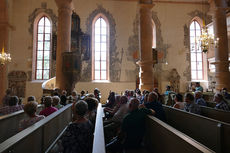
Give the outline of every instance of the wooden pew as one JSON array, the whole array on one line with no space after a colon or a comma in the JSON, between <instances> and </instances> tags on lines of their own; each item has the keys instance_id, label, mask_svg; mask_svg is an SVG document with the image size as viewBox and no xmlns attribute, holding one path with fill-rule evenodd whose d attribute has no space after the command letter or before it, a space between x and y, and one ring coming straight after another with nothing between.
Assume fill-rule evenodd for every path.
<instances>
[{"instance_id":1,"label":"wooden pew","mask_svg":"<svg viewBox=\"0 0 230 153\"><path fill-rule=\"evenodd\" d=\"M215 152L210 149L191 138L167 124L152 116L148 116L146 119L146 131L145 142L146 146L151 153L210 153Z\"/></svg>"},{"instance_id":2,"label":"wooden pew","mask_svg":"<svg viewBox=\"0 0 230 153\"><path fill-rule=\"evenodd\" d=\"M68 125L72 118L72 104L69 104L64 107L58 111L57 111L45 118L24 130L11 137L0 144L0 152L3 153L13 152L18 153L44 153L54 141L57 137L63 130Z\"/></svg>"},{"instance_id":3,"label":"wooden pew","mask_svg":"<svg viewBox=\"0 0 230 153\"><path fill-rule=\"evenodd\" d=\"M201 115L202 115L206 117L221 121L223 122L230 123L230 111L226 111L212 108L208 107L201 106Z\"/></svg>"},{"instance_id":4,"label":"wooden pew","mask_svg":"<svg viewBox=\"0 0 230 153\"><path fill-rule=\"evenodd\" d=\"M163 106L166 114L167 123L178 130L184 133L213 150L216 152L221 153L229 153L230 149L230 124L219 121L202 116L186 112L185 111L166 106Z\"/></svg>"},{"instance_id":5,"label":"wooden pew","mask_svg":"<svg viewBox=\"0 0 230 153\"><path fill-rule=\"evenodd\" d=\"M0 116L0 143L2 143L4 141L17 133L18 133L19 125L20 120L21 120L27 117L26 112L25 114L24 110L20 110L22 111L18 111L7 115ZM38 113L42 110L43 106L42 105L38 105L37 113L38 111Z\"/></svg>"},{"instance_id":6,"label":"wooden pew","mask_svg":"<svg viewBox=\"0 0 230 153\"><path fill-rule=\"evenodd\" d=\"M214 108L216 105L216 103L214 102L205 102L207 103L207 107Z\"/></svg>"},{"instance_id":7,"label":"wooden pew","mask_svg":"<svg viewBox=\"0 0 230 153\"><path fill-rule=\"evenodd\" d=\"M94 136L93 145L93 149L92 153L103 153L107 152L105 150L104 131L103 124L103 120L104 114L103 109L101 105L101 103L99 103L97 110L96 122L95 125ZM46 153L51 153L54 148L53 148L57 142L61 137L64 132L64 131L57 137L59 138L55 140L51 146L47 149Z\"/></svg>"},{"instance_id":8,"label":"wooden pew","mask_svg":"<svg viewBox=\"0 0 230 153\"><path fill-rule=\"evenodd\" d=\"M101 105L101 104L100 102L97 109L97 113L95 127L94 135L93 146L93 152L91 153L104 153L106 152L105 149L104 132L103 123L104 112L103 109Z\"/></svg>"}]
</instances>

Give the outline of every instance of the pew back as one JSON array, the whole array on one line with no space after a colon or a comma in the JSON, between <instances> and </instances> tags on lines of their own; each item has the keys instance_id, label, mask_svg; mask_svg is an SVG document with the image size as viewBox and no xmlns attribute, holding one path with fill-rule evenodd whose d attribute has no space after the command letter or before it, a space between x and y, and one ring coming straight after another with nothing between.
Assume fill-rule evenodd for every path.
<instances>
[{"instance_id":1,"label":"pew back","mask_svg":"<svg viewBox=\"0 0 230 153\"><path fill-rule=\"evenodd\" d=\"M17 133L18 133L19 125L20 120L25 119L27 116L25 112L23 111L25 110L20 110L22 111L18 111L7 115L1 116L0 117L0 143L2 143L4 141ZM42 109L43 108L42 105L38 105L37 113L38 111L39 113Z\"/></svg>"},{"instance_id":2,"label":"pew back","mask_svg":"<svg viewBox=\"0 0 230 153\"><path fill-rule=\"evenodd\" d=\"M223 122L230 123L230 112L228 111L218 110L213 108L201 106L201 115L205 116L206 117L221 121Z\"/></svg>"},{"instance_id":3,"label":"pew back","mask_svg":"<svg viewBox=\"0 0 230 153\"><path fill-rule=\"evenodd\" d=\"M97 113L95 127L94 135L93 148L93 153L104 153L106 152L105 149L104 132L103 124L103 120L104 114L103 109L101 105L101 104L100 102L97 109Z\"/></svg>"},{"instance_id":4,"label":"pew back","mask_svg":"<svg viewBox=\"0 0 230 153\"><path fill-rule=\"evenodd\" d=\"M209 153L214 152L203 145L184 134L172 127L152 116L148 116L146 119L146 145L149 151L153 153L161 153L159 152L170 153L174 152L177 153Z\"/></svg>"},{"instance_id":5,"label":"pew back","mask_svg":"<svg viewBox=\"0 0 230 153\"><path fill-rule=\"evenodd\" d=\"M72 104L67 105L58 111L55 112L44 119L38 122L33 125L22 131L0 144L0 152L6 153L9 152L18 152L29 153L33 152L34 153L38 153L45 152L46 150L52 143L63 129L68 125L71 120L72 116L72 110L71 108Z\"/></svg>"},{"instance_id":6,"label":"pew back","mask_svg":"<svg viewBox=\"0 0 230 153\"><path fill-rule=\"evenodd\" d=\"M215 151L219 153L223 152L227 153L230 149L230 145L227 145L222 142L225 141L230 141L230 140L229 136L223 134L223 130L225 134L230 132L228 128L229 126L230 128L230 124L224 123L223 122L212 119L198 115L190 113L177 109L172 108L164 105L164 109L166 114L167 123L182 132Z\"/></svg>"}]
</instances>

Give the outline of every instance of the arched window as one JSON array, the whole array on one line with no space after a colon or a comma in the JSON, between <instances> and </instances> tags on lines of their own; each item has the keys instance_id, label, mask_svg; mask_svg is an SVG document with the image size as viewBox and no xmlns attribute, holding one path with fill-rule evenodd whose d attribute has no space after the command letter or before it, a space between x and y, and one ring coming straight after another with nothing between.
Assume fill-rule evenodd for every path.
<instances>
[{"instance_id":1,"label":"arched window","mask_svg":"<svg viewBox=\"0 0 230 153\"><path fill-rule=\"evenodd\" d=\"M156 48L156 26L153 20L152 19L153 32L153 37L152 48Z\"/></svg>"},{"instance_id":2,"label":"arched window","mask_svg":"<svg viewBox=\"0 0 230 153\"><path fill-rule=\"evenodd\" d=\"M191 79L194 80L202 80L204 79L203 68L203 56L199 41L199 38L201 34L201 27L199 23L195 20L194 19L190 25L190 48L191 66Z\"/></svg>"},{"instance_id":3,"label":"arched window","mask_svg":"<svg viewBox=\"0 0 230 153\"><path fill-rule=\"evenodd\" d=\"M93 31L92 38L93 42L92 40L93 45L92 49L93 54L92 58L93 64L93 80L109 80L108 71L108 66L109 40L109 25L106 18L102 15L100 14L95 17L92 28L93 27L92 33Z\"/></svg>"},{"instance_id":4,"label":"arched window","mask_svg":"<svg viewBox=\"0 0 230 153\"><path fill-rule=\"evenodd\" d=\"M35 71L35 80L46 80L50 78L50 66L51 42L51 23L47 16L43 16L38 20L36 29L37 31L35 37L36 35L36 54Z\"/></svg>"}]
</instances>

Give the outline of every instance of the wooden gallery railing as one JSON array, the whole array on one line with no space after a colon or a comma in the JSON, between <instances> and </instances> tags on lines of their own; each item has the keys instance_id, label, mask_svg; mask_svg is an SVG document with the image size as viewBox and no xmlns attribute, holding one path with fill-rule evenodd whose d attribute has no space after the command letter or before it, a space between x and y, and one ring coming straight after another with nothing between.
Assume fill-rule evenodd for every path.
<instances>
[{"instance_id":1,"label":"wooden gallery railing","mask_svg":"<svg viewBox=\"0 0 230 153\"><path fill-rule=\"evenodd\" d=\"M65 128L71 121L72 117L72 112L71 108L72 104L68 104L63 108L47 117L24 130L11 137L0 144L0 152L3 153L10 153L8 152L17 153L44 153L49 147L57 137Z\"/></svg>"}]
</instances>

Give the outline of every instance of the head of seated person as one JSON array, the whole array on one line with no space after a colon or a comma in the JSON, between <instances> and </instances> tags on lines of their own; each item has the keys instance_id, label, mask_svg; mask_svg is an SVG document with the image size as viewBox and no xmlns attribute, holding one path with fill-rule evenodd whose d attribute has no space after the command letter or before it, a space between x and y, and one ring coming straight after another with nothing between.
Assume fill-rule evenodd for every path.
<instances>
[{"instance_id":1,"label":"head of seated person","mask_svg":"<svg viewBox=\"0 0 230 153\"><path fill-rule=\"evenodd\" d=\"M139 104L140 103L138 99L137 98L133 98L130 100L129 107L129 111L131 112L137 110L138 110Z\"/></svg>"},{"instance_id":2,"label":"head of seated person","mask_svg":"<svg viewBox=\"0 0 230 153\"><path fill-rule=\"evenodd\" d=\"M37 110L37 102L32 101L30 102L26 104L25 103L24 109L25 113L30 117L34 117Z\"/></svg>"},{"instance_id":3,"label":"head of seated person","mask_svg":"<svg viewBox=\"0 0 230 153\"><path fill-rule=\"evenodd\" d=\"M214 97L213 101L217 103L221 103L223 100L224 99L222 94L220 93L216 93L214 96Z\"/></svg>"},{"instance_id":4,"label":"head of seated person","mask_svg":"<svg viewBox=\"0 0 230 153\"><path fill-rule=\"evenodd\" d=\"M156 102L158 98L158 96L156 92L151 92L150 94L149 92L148 98L148 102Z\"/></svg>"},{"instance_id":5,"label":"head of seated person","mask_svg":"<svg viewBox=\"0 0 230 153\"><path fill-rule=\"evenodd\" d=\"M190 93L186 93L185 96L185 101L187 104L191 104L194 103L194 95Z\"/></svg>"},{"instance_id":6,"label":"head of seated person","mask_svg":"<svg viewBox=\"0 0 230 153\"><path fill-rule=\"evenodd\" d=\"M73 107L75 107L75 111L74 113L76 116L77 121L79 118L84 118L86 114L88 111L88 105L85 101L81 100L77 101L79 102L76 102L75 106Z\"/></svg>"},{"instance_id":7,"label":"head of seated person","mask_svg":"<svg viewBox=\"0 0 230 153\"><path fill-rule=\"evenodd\" d=\"M127 96L123 96L125 95L121 96L120 101L121 105L126 104L127 104L128 100Z\"/></svg>"},{"instance_id":8,"label":"head of seated person","mask_svg":"<svg viewBox=\"0 0 230 153\"><path fill-rule=\"evenodd\" d=\"M66 96L67 95L67 91L66 90L62 90L62 95Z\"/></svg>"},{"instance_id":9,"label":"head of seated person","mask_svg":"<svg viewBox=\"0 0 230 153\"><path fill-rule=\"evenodd\" d=\"M27 102L36 102L36 100L35 96L30 96L27 98Z\"/></svg>"},{"instance_id":10,"label":"head of seated person","mask_svg":"<svg viewBox=\"0 0 230 153\"><path fill-rule=\"evenodd\" d=\"M14 106L18 104L19 100L20 99L16 96L11 96L9 100L9 106Z\"/></svg>"},{"instance_id":11,"label":"head of seated person","mask_svg":"<svg viewBox=\"0 0 230 153\"><path fill-rule=\"evenodd\" d=\"M53 101L52 105L55 106L60 104L60 98L57 96L53 96L52 101L53 99Z\"/></svg>"},{"instance_id":12,"label":"head of seated person","mask_svg":"<svg viewBox=\"0 0 230 153\"><path fill-rule=\"evenodd\" d=\"M88 97L83 100L88 104L88 110L89 112L92 111L96 110L97 107L99 102L98 101L96 98L92 97Z\"/></svg>"},{"instance_id":13,"label":"head of seated person","mask_svg":"<svg viewBox=\"0 0 230 153\"><path fill-rule=\"evenodd\" d=\"M176 93L175 100L177 102L183 102L183 96L182 95L178 93L177 95Z\"/></svg>"},{"instance_id":14,"label":"head of seated person","mask_svg":"<svg viewBox=\"0 0 230 153\"><path fill-rule=\"evenodd\" d=\"M52 103L52 101L53 101L51 96L46 96L44 99L44 104L46 108L51 107Z\"/></svg>"},{"instance_id":15,"label":"head of seated person","mask_svg":"<svg viewBox=\"0 0 230 153\"><path fill-rule=\"evenodd\" d=\"M199 99L202 98L203 95L201 91L195 91L195 99Z\"/></svg>"},{"instance_id":16,"label":"head of seated person","mask_svg":"<svg viewBox=\"0 0 230 153\"><path fill-rule=\"evenodd\" d=\"M92 93L89 93L85 95L87 96L86 97L96 98L94 97L96 96Z\"/></svg>"},{"instance_id":17,"label":"head of seated person","mask_svg":"<svg viewBox=\"0 0 230 153\"><path fill-rule=\"evenodd\" d=\"M115 95L115 105L120 105L121 100L121 96L119 95Z\"/></svg>"}]
</instances>

